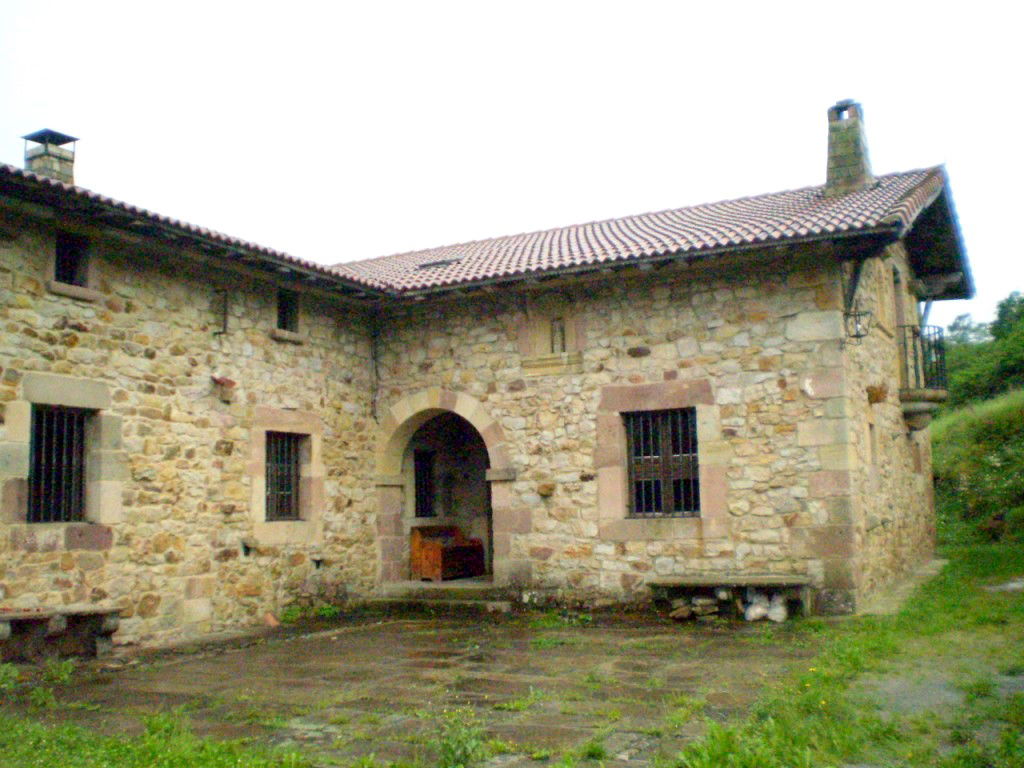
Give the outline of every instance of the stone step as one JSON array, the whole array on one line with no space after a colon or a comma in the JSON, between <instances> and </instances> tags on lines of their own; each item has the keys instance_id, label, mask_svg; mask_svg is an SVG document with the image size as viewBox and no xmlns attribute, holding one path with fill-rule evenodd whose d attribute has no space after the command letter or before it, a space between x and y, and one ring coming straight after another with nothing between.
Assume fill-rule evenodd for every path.
<instances>
[{"instance_id":1,"label":"stone step","mask_svg":"<svg viewBox=\"0 0 1024 768\"><path fill-rule=\"evenodd\" d=\"M471 599L445 599L439 598L421 599L402 597L385 597L366 600L365 606L372 609L379 609L389 611L426 611L448 615L474 615L499 613L504 614L510 613L512 609L512 602L507 600Z\"/></svg>"},{"instance_id":2,"label":"stone step","mask_svg":"<svg viewBox=\"0 0 1024 768\"><path fill-rule=\"evenodd\" d=\"M414 600L452 600L479 601L508 600L510 596L508 588L479 583L473 584L438 584L430 582L407 582L383 585L382 596L386 598L396 598Z\"/></svg>"}]
</instances>

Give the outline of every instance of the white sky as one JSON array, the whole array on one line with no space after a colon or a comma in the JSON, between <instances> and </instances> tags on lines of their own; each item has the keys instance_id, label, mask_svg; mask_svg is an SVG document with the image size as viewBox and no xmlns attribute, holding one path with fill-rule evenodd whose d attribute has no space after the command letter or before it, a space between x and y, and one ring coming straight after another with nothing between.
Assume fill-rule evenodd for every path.
<instances>
[{"instance_id":1,"label":"white sky","mask_svg":"<svg viewBox=\"0 0 1024 768\"><path fill-rule=\"evenodd\" d=\"M243 2L1 2L0 7L0 161L22 165L23 134L46 127L79 136L76 182L95 191L319 262L336 262L824 182L827 106L844 97L863 103L874 171L880 173L946 163L979 293L976 301L936 303L931 322L945 325L961 312L989 320L998 300L1024 287L1024 255L1016 229L1023 217L1019 184L1023 177L1020 25L1007 2L836 3L538 2Z\"/></svg>"}]
</instances>

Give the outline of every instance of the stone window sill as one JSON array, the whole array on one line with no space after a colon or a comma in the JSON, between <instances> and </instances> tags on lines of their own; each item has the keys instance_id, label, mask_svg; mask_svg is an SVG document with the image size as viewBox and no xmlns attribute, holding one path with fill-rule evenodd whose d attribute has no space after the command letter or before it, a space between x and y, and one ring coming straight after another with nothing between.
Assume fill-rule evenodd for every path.
<instances>
[{"instance_id":1,"label":"stone window sill","mask_svg":"<svg viewBox=\"0 0 1024 768\"><path fill-rule=\"evenodd\" d=\"M277 328L273 328L270 333L270 337L274 340L280 342L301 345L306 342L306 335L304 334Z\"/></svg>"},{"instance_id":2,"label":"stone window sill","mask_svg":"<svg viewBox=\"0 0 1024 768\"><path fill-rule=\"evenodd\" d=\"M524 374L528 376L561 375L582 373L582 352L573 352L571 353L560 353L536 356L523 359L522 366Z\"/></svg>"},{"instance_id":3,"label":"stone window sill","mask_svg":"<svg viewBox=\"0 0 1024 768\"><path fill-rule=\"evenodd\" d=\"M20 524L11 525L11 549L28 552L67 551L100 551L112 549L113 541L113 529L109 526L86 521L41 523L29 523L22 520Z\"/></svg>"},{"instance_id":4,"label":"stone window sill","mask_svg":"<svg viewBox=\"0 0 1024 768\"><path fill-rule=\"evenodd\" d=\"M102 299L102 294L98 291L82 286L65 283L50 279L47 283L47 289L50 293L75 299L88 302L96 302Z\"/></svg>"},{"instance_id":5,"label":"stone window sill","mask_svg":"<svg viewBox=\"0 0 1024 768\"><path fill-rule=\"evenodd\" d=\"M691 539L700 535L703 527L701 517L658 517L656 518L628 518L606 522L600 526L599 538L606 541L633 541L656 540Z\"/></svg>"}]
</instances>

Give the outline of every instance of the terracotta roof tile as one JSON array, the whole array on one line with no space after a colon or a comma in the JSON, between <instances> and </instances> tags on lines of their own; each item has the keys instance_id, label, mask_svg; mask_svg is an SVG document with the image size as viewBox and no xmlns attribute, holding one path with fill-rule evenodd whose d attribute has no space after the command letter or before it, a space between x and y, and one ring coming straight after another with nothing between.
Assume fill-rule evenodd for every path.
<instances>
[{"instance_id":1,"label":"terracotta roof tile","mask_svg":"<svg viewBox=\"0 0 1024 768\"><path fill-rule=\"evenodd\" d=\"M789 241L874 232L904 233L947 185L942 167L885 175L868 189L828 199L820 186L738 199L440 247L330 266L325 266L182 221L5 164L0 164L0 182L6 176L21 181L51 202L69 202L86 214L113 210L271 261L294 265L378 295L398 295L467 284L634 261L673 254L708 255L750 246L781 244Z\"/></svg>"},{"instance_id":2,"label":"terracotta roof tile","mask_svg":"<svg viewBox=\"0 0 1024 768\"><path fill-rule=\"evenodd\" d=\"M788 240L809 239L864 232L906 230L943 188L946 176L940 167L881 176L871 188L834 198L825 197L821 186L744 198L446 246L336 265L335 269L353 278L401 292L416 291L600 264L608 264L678 253L707 253L760 244L780 244Z\"/></svg>"}]
</instances>

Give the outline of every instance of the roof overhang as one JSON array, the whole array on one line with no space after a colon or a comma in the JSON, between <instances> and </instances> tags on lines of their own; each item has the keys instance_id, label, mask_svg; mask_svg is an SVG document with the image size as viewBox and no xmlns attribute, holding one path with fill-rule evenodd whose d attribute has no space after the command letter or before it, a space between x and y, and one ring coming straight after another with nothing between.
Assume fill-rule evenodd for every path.
<instances>
[{"instance_id":1,"label":"roof overhang","mask_svg":"<svg viewBox=\"0 0 1024 768\"><path fill-rule=\"evenodd\" d=\"M48 210L66 219L108 230L120 231L126 236L137 241L140 237L161 246L194 251L209 259L249 269L280 282L291 282L326 291L367 305L387 296L385 292L356 282L326 267L304 261L280 252L159 215L95 193L7 165L0 165L0 197L29 204L31 211Z\"/></svg>"},{"instance_id":2,"label":"roof overhang","mask_svg":"<svg viewBox=\"0 0 1024 768\"><path fill-rule=\"evenodd\" d=\"M903 240L915 275L919 282L918 292L921 298L935 300L968 299L975 295L975 287L948 183L944 183L932 203L925 207L904 233Z\"/></svg>"}]
</instances>

